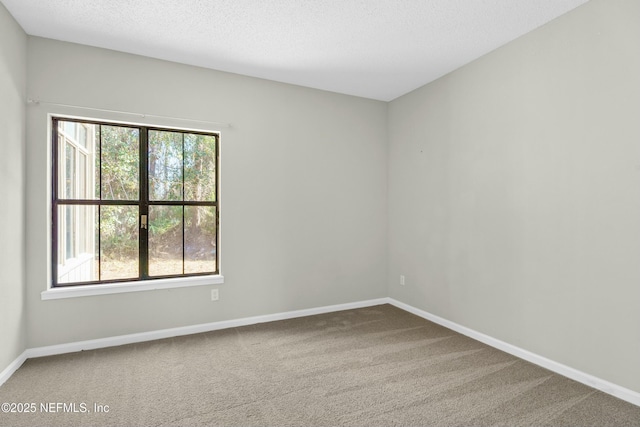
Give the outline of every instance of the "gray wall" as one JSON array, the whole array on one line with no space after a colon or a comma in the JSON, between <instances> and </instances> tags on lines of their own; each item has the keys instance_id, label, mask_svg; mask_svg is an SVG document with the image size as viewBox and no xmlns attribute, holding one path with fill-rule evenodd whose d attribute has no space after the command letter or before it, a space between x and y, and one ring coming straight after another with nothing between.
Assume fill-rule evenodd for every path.
<instances>
[{"instance_id":1,"label":"gray wall","mask_svg":"<svg viewBox=\"0 0 640 427\"><path fill-rule=\"evenodd\" d=\"M28 52L28 91L30 97L44 101L194 119L231 122L234 127L222 130L221 155L221 267L227 283L220 286L220 302L210 302L210 286L42 301L39 293L47 288L49 212L47 208L48 165L47 106L28 106L27 254L28 346L33 347L161 329L377 298L386 296L386 148L386 103L235 75L96 48L30 37ZM77 111L91 117L103 114Z\"/></svg>"},{"instance_id":2,"label":"gray wall","mask_svg":"<svg viewBox=\"0 0 640 427\"><path fill-rule=\"evenodd\" d=\"M0 372L5 368L24 351L26 338L24 259L24 233L25 163L24 158L25 138L26 56L27 36L1 3L0 6Z\"/></svg>"},{"instance_id":3,"label":"gray wall","mask_svg":"<svg viewBox=\"0 0 640 427\"><path fill-rule=\"evenodd\" d=\"M640 392L640 27L640 2L636 0L593 0L539 29L426 86L389 103L389 296L486 334L628 388ZM399 286L399 274L406 275L406 286Z\"/></svg>"}]
</instances>

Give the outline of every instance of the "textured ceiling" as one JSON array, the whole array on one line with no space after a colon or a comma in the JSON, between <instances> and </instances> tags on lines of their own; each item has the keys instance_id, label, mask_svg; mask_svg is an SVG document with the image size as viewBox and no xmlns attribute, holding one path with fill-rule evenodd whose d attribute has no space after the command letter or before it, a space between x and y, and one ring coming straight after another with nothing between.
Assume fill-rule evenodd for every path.
<instances>
[{"instance_id":1,"label":"textured ceiling","mask_svg":"<svg viewBox=\"0 0 640 427\"><path fill-rule=\"evenodd\" d=\"M534 29L582 4L588 0L108 0L0 0L28 34L122 51L188 64L364 97L388 101L427 83Z\"/></svg>"}]
</instances>

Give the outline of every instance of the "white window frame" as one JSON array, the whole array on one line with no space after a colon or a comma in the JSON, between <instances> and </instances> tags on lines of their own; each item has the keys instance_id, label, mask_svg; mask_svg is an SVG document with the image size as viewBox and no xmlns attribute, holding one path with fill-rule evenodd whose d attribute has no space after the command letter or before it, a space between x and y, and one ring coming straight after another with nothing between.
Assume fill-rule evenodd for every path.
<instances>
[{"instance_id":1,"label":"white window frame","mask_svg":"<svg viewBox=\"0 0 640 427\"><path fill-rule=\"evenodd\" d=\"M127 282L111 283L62 287L52 287L51 266L52 228L49 224L46 231L47 255L47 265L46 288L41 293L41 300L49 300L106 295L155 290L164 290L187 287L220 285L225 283L223 272L223 265L222 232L223 226L222 211L219 205L216 212L219 217L218 232L218 274L187 277L181 277L140 281L135 280ZM222 141L222 132L216 128L194 128L183 125L181 119L172 120L165 118L159 121L155 120L130 121L131 114L105 110L99 117L84 115L85 109L81 107L58 106L46 112L47 158L47 185L46 198L47 218L51 219L51 209L52 143L52 121L53 117L83 120L137 126L155 126L167 129L185 130L199 132L215 132L219 134ZM222 173L222 147L219 143L218 184L218 197L222 199L223 184L220 178Z\"/></svg>"}]
</instances>

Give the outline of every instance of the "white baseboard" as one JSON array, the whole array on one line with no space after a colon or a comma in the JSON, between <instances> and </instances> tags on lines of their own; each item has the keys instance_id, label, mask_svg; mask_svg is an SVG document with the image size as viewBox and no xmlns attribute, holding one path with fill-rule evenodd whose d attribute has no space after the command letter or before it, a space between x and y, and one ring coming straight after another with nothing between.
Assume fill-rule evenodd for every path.
<instances>
[{"instance_id":1,"label":"white baseboard","mask_svg":"<svg viewBox=\"0 0 640 427\"><path fill-rule=\"evenodd\" d=\"M631 390L583 372L497 339L445 319L391 298L386 297L377 299L306 309L271 314L217 322L119 336L33 348L27 349L6 368L0 374L0 387L23 364L26 359L122 345L193 334L262 323L308 316L345 310L361 308L384 304L389 304L450 329L493 347L540 366L638 406L640 406L640 393Z\"/></svg>"},{"instance_id":2,"label":"white baseboard","mask_svg":"<svg viewBox=\"0 0 640 427\"><path fill-rule=\"evenodd\" d=\"M325 313L366 307L390 303L388 298L377 299L306 309L271 314L231 320L160 330L124 335L41 347L31 348L25 351L27 358L41 357L116 346L155 340L193 334L249 325L308 316Z\"/></svg>"},{"instance_id":3,"label":"white baseboard","mask_svg":"<svg viewBox=\"0 0 640 427\"><path fill-rule=\"evenodd\" d=\"M578 370L549 359L474 330L445 319L391 298L388 299L389 304L467 336L488 345L545 368L549 370L596 389L638 406L640 406L640 393L626 388Z\"/></svg>"},{"instance_id":4,"label":"white baseboard","mask_svg":"<svg viewBox=\"0 0 640 427\"><path fill-rule=\"evenodd\" d=\"M13 374L17 370L19 369L21 365L25 362L28 357L26 350L21 354L3 370L0 374L0 386L6 382Z\"/></svg>"}]
</instances>

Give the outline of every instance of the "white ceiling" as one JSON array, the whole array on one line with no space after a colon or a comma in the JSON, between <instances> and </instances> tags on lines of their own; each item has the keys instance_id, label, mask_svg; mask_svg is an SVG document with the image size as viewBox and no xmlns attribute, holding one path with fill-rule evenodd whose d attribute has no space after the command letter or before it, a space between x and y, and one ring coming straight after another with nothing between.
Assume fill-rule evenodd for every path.
<instances>
[{"instance_id":1,"label":"white ceiling","mask_svg":"<svg viewBox=\"0 0 640 427\"><path fill-rule=\"evenodd\" d=\"M381 100L391 100L429 82L497 48L584 3L589 0L45 0L0 0L28 34L111 49L251 76Z\"/></svg>"}]
</instances>

